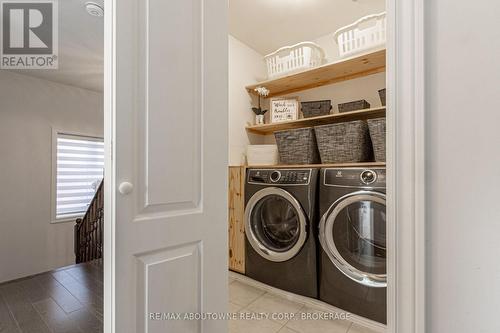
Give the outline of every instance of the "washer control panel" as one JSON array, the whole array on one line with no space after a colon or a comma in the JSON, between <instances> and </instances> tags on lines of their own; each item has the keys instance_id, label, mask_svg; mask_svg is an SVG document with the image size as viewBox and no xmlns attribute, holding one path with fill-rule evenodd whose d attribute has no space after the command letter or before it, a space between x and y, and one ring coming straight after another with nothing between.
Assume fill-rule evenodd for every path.
<instances>
[{"instance_id":1,"label":"washer control panel","mask_svg":"<svg viewBox=\"0 0 500 333\"><path fill-rule=\"evenodd\" d=\"M248 175L247 179L248 183L260 184L295 185L304 185L309 184L311 175L311 169L249 169L247 171Z\"/></svg>"}]
</instances>

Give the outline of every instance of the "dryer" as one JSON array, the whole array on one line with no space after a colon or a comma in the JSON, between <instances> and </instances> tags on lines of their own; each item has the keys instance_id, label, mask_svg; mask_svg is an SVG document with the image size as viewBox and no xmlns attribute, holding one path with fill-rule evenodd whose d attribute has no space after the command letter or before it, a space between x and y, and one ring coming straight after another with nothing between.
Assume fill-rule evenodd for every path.
<instances>
[{"instance_id":1,"label":"dryer","mask_svg":"<svg viewBox=\"0 0 500 333\"><path fill-rule=\"evenodd\" d=\"M319 209L321 218L319 228L320 253L319 264L319 298L323 301L347 311L385 324L387 307L386 296L387 285L386 270L386 173L384 168L365 169L355 168L327 168L321 170L319 190L320 202Z\"/></svg>"},{"instance_id":2,"label":"dryer","mask_svg":"<svg viewBox=\"0 0 500 333\"><path fill-rule=\"evenodd\" d=\"M318 169L281 169L248 169L245 188L245 232L246 238L245 274L251 278L283 290L310 297L317 297L317 257L316 236L317 232L316 207Z\"/></svg>"}]
</instances>

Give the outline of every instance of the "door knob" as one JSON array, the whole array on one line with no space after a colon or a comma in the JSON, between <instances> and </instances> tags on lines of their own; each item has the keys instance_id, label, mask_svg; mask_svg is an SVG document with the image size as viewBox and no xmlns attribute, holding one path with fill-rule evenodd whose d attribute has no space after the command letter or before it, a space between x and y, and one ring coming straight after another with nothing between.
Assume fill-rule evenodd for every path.
<instances>
[{"instance_id":1,"label":"door knob","mask_svg":"<svg viewBox=\"0 0 500 333\"><path fill-rule=\"evenodd\" d=\"M118 189L121 194L125 195L130 194L133 190L134 185L129 182L123 182L119 185Z\"/></svg>"}]
</instances>

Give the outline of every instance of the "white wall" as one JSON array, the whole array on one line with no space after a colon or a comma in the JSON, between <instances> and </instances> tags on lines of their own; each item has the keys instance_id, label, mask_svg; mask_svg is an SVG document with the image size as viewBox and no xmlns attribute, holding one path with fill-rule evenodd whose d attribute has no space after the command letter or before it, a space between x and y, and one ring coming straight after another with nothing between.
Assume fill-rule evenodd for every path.
<instances>
[{"instance_id":1,"label":"white wall","mask_svg":"<svg viewBox=\"0 0 500 333\"><path fill-rule=\"evenodd\" d=\"M267 76L267 71L262 55L232 36L229 36L229 136L230 147L229 156L230 165L240 165L245 164L245 152L247 144L274 143L274 135L261 136L246 133L245 129L246 123L254 123L254 115L251 109L252 105L257 105L257 100L248 95L244 87L253 83L265 80ZM378 89L385 88L385 72L374 75L291 94L294 97L298 97L300 101L309 101L331 99L334 107L333 111L337 113L337 104L362 99L366 99L374 107L382 106L378 95ZM313 40L325 50L328 63L339 59L338 48L333 39L332 33ZM263 104L264 108L269 108L267 99ZM266 121L269 122L269 111L266 115Z\"/></svg>"},{"instance_id":2,"label":"white wall","mask_svg":"<svg viewBox=\"0 0 500 333\"><path fill-rule=\"evenodd\" d=\"M229 38L229 129L229 165L234 166L245 164L246 148L250 141L255 144L261 143L263 139L257 135L247 134L245 129L246 123L253 123L255 118L254 114L251 109L253 103L256 106L257 100L249 95L245 90L245 86L265 79L267 75L266 69L263 62L263 58L260 54L230 35Z\"/></svg>"},{"instance_id":3,"label":"white wall","mask_svg":"<svg viewBox=\"0 0 500 333\"><path fill-rule=\"evenodd\" d=\"M427 265L428 269L427 298L428 333L495 333L500 332L500 195L500 84L500 33L498 15L500 11L500 3L492 0L468 1L441 0L437 1L426 1L426 44L427 56L426 71L427 181Z\"/></svg>"},{"instance_id":4,"label":"white wall","mask_svg":"<svg viewBox=\"0 0 500 333\"><path fill-rule=\"evenodd\" d=\"M3 187L0 191L0 282L33 274L74 263L73 246L73 223L51 224L51 153L52 127L61 130L92 135L103 136L103 98L102 94L0 70L0 183Z\"/></svg>"},{"instance_id":5,"label":"white wall","mask_svg":"<svg viewBox=\"0 0 500 333\"><path fill-rule=\"evenodd\" d=\"M378 90L385 88L385 73L380 73L353 80L346 81L305 91L296 94L301 101L307 101L323 99L331 99L334 106L334 112L337 112L337 105L343 103L361 99L365 99L370 103L371 107L381 107L380 99L378 94ZM326 62L329 63L340 60L338 46L333 37L333 32L324 36L318 37L312 41L316 43L325 50L326 58Z\"/></svg>"}]
</instances>

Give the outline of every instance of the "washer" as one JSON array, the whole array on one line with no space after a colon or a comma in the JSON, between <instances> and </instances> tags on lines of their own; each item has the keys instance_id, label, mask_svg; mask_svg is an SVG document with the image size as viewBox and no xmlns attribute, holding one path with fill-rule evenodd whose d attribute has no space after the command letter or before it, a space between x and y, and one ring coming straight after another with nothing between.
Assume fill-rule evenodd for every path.
<instances>
[{"instance_id":1,"label":"washer","mask_svg":"<svg viewBox=\"0 0 500 333\"><path fill-rule=\"evenodd\" d=\"M327 168L320 171L319 207L321 219L319 226L320 255L319 262L319 299L346 311L386 324L386 296L386 194L386 171L382 168L369 169L349 168Z\"/></svg>"},{"instance_id":2,"label":"washer","mask_svg":"<svg viewBox=\"0 0 500 333\"><path fill-rule=\"evenodd\" d=\"M317 297L317 249L315 236L317 232L316 208L318 169L248 169L245 190L245 232L246 238L245 273L249 277L277 288L305 296Z\"/></svg>"}]
</instances>

